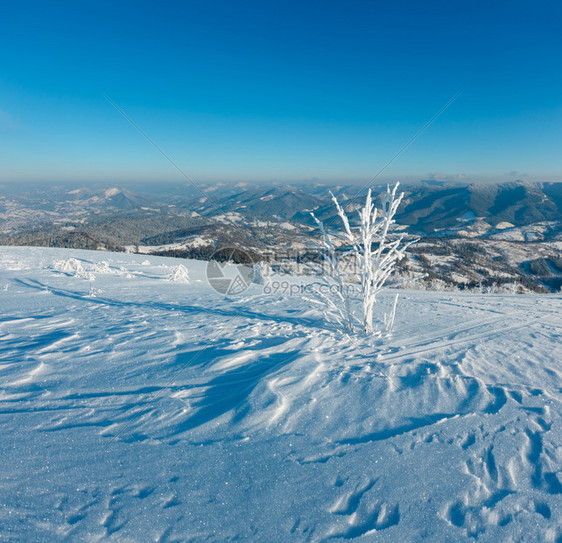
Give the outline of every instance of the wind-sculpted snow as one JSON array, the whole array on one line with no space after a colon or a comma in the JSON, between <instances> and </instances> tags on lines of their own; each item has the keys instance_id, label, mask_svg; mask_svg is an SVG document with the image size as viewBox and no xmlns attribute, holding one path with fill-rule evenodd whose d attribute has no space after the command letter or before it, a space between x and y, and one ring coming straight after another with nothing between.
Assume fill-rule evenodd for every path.
<instances>
[{"instance_id":1,"label":"wind-sculpted snow","mask_svg":"<svg viewBox=\"0 0 562 543\"><path fill-rule=\"evenodd\" d=\"M0 540L220 541L231 540L266 541L559 541L562 537L562 442L561 421L562 299L558 296L487 296L401 291L393 336L383 342L371 338L346 336L331 327L301 299L261 294L261 285L253 285L240 297L224 298L205 283L203 262L185 261L189 284L170 280L178 261L135 255L25 248L0 248ZM392 308L394 292L381 296L381 314Z\"/></svg>"}]
</instances>

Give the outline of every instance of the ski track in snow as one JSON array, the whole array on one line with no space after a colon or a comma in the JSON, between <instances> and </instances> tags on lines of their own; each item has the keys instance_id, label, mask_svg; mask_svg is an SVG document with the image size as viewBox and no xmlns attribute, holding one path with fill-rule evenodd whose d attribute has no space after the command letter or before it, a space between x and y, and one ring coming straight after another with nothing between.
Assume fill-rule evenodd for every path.
<instances>
[{"instance_id":1,"label":"ski track in snow","mask_svg":"<svg viewBox=\"0 0 562 543\"><path fill-rule=\"evenodd\" d=\"M0 256L0 372L0 540L217 541L234 540L271 541L562 541L562 436L561 427L562 298L558 296L497 296L401 291L394 334L385 341L346 337L326 323L299 298L263 296L256 285L239 298L224 299L204 283L205 262L186 261L190 282L170 281L170 272L177 260L151 257L83 251L1 247ZM382 313L391 305L393 294L381 297Z\"/></svg>"}]
</instances>

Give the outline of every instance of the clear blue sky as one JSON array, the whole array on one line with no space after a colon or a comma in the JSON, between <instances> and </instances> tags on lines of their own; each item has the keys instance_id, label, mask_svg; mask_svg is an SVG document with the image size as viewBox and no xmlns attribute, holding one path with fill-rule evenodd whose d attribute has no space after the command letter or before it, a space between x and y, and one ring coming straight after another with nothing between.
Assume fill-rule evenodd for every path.
<instances>
[{"instance_id":1,"label":"clear blue sky","mask_svg":"<svg viewBox=\"0 0 562 543\"><path fill-rule=\"evenodd\" d=\"M128 2L112 1L26 2L4 2L0 19L0 181L35 180L181 180L176 171L103 97L105 92L182 168L196 180L366 180L375 173L458 91L457 100L385 171L384 178L454 177L562 179L562 6L561 2L399 1L246 1Z\"/></svg>"}]
</instances>

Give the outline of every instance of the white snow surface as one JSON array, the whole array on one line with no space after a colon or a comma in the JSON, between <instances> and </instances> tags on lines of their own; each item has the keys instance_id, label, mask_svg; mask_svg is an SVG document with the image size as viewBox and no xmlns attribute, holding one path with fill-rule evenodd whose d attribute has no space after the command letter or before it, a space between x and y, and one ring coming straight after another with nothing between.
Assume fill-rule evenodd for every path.
<instances>
[{"instance_id":1,"label":"white snow surface","mask_svg":"<svg viewBox=\"0 0 562 543\"><path fill-rule=\"evenodd\" d=\"M138 255L56 249L0 247L0 541L342 541L435 542L562 541L562 439L561 424L562 298L558 295L506 296L400 291L393 336L384 340L344 336L297 296L262 294L262 286L254 285L239 297L226 298L213 291L205 280L205 262L181 261L189 271L190 284L168 281L170 269L178 260ZM379 301L381 315L391 307L395 293L385 291Z\"/></svg>"}]
</instances>

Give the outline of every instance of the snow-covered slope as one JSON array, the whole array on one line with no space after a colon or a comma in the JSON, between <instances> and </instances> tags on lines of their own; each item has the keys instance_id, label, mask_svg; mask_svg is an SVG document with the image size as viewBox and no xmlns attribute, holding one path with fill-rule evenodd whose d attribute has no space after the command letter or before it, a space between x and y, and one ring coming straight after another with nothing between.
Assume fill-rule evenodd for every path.
<instances>
[{"instance_id":1,"label":"snow-covered slope","mask_svg":"<svg viewBox=\"0 0 562 543\"><path fill-rule=\"evenodd\" d=\"M135 255L49 249L0 247L0 540L42 541L70 540L158 541L318 541L355 538L370 541L560 541L562 537L562 438L561 423L562 300L560 296L490 296L401 291L394 336L382 342L365 338L348 338L330 327L299 296L263 295L257 284L238 298L223 298L206 284L204 262L183 261L189 272L189 283L170 281L176 260ZM380 305L387 310L394 296L389 292Z\"/></svg>"}]
</instances>

